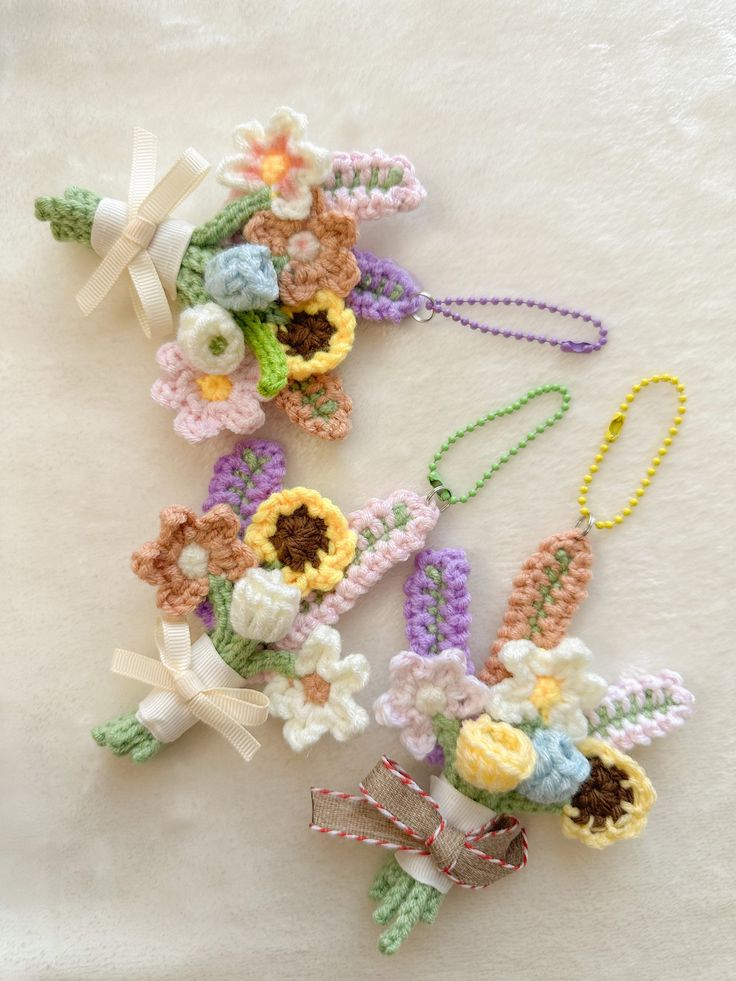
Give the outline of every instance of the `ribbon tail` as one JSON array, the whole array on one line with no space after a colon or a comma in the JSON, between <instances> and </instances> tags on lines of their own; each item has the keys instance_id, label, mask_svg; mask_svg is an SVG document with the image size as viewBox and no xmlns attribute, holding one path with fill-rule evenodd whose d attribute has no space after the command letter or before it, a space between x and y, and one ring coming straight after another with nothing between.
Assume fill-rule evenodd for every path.
<instances>
[{"instance_id":1,"label":"ribbon tail","mask_svg":"<svg viewBox=\"0 0 736 981\"><path fill-rule=\"evenodd\" d=\"M102 260L92 275L76 296L77 303L85 316L94 311L110 291L115 283L126 268L134 259L141 249L139 245L121 236Z\"/></svg>"},{"instance_id":2,"label":"ribbon tail","mask_svg":"<svg viewBox=\"0 0 736 981\"><path fill-rule=\"evenodd\" d=\"M186 620L169 620L161 619L157 622L154 632L154 637L161 661L169 671L180 672L191 667L191 641L189 627Z\"/></svg>"},{"instance_id":3,"label":"ribbon tail","mask_svg":"<svg viewBox=\"0 0 736 981\"><path fill-rule=\"evenodd\" d=\"M129 214L136 214L141 204L154 188L157 162L157 139L155 135L140 127L134 127L133 136L133 147L128 200Z\"/></svg>"},{"instance_id":4,"label":"ribbon tail","mask_svg":"<svg viewBox=\"0 0 736 981\"><path fill-rule=\"evenodd\" d=\"M137 213L139 217L158 224L178 206L202 181L210 169L209 162L193 148L189 147L156 185L141 203Z\"/></svg>"},{"instance_id":5,"label":"ribbon tail","mask_svg":"<svg viewBox=\"0 0 736 981\"><path fill-rule=\"evenodd\" d=\"M311 792L312 798L312 818L310 828L321 833L387 848L427 853L424 844L411 837L403 831L389 818L377 810L362 797L343 794L319 788L313 788Z\"/></svg>"},{"instance_id":6,"label":"ribbon tail","mask_svg":"<svg viewBox=\"0 0 736 981\"><path fill-rule=\"evenodd\" d=\"M146 684L156 689L171 690L172 686L170 672L161 662L134 652L123 649L116 649L113 654L111 665L112 672Z\"/></svg>"},{"instance_id":7,"label":"ribbon tail","mask_svg":"<svg viewBox=\"0 0 736 981\"><path fill-rule=\"evenodd\" d=\"M268 720L270 701L267 695L260 691L252 689L209 689L206 693L212 704L218 707L231 719L242 726L260 726Z\"/></svg>"},{"instance_id":8,"label":"ribbon tail","mask_svg":"<svg viewBox=\"0 0 736 981\"><path fill-rule=\"evenodd\" d=\"M212 728L226 739L247 762L251 760L260 747L260 743L255 738L245 727L233 719L213 702L208 699L206 695L202 694L188 703L191 710L198 719Z\"/></svg>"},{"instance_id":9,"label":"ribbon tail","mask_svg":"<svg viewBox=\"0 0 736 981\"><path fill-rule=\"evenodd\" d=\"M141 251L128 265L131 298L137 318L146 337L150 338L153 334L158 337L171 333L173 329L173 319L167 297L150 254L146 251Z\"/></svg>"}]
</instances>

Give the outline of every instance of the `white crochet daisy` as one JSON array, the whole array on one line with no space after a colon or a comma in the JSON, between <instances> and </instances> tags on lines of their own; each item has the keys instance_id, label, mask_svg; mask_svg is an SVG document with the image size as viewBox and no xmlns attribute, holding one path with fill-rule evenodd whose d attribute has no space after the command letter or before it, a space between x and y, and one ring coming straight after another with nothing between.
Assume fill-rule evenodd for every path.
<instances>
[{"instance_id":1,"label":"white crochet daisy","mask_svg":"<svg viewBox=\"0 0 736 981\"><path fill-rule=\"evenodd\" d=\"M340 659L341 641L338 630L320 624L308 637L296 659L296 677L291 679L278 675L265 686L264 691L270 700L270 711L278 717L287 720L283 728L284 737L294 751L300 751L319 740L325 733L330 732L337 741L344 741L365 730L369 721L368 713L352 699L352 695L364 687L369 677L369 666L366 658L358 653Z\"/></svg>"},{"instance_id":2,"label":"white crochet daisy","mask_svg":"<svg viewBox=\"0 0 736 981\"><path fill-rule=\"evenodd\" d=\"M600 677L587 671L592 655L588 648L578 638L566 638L555 648L548 650L537 648L531 640L508 641L499 651L499 660L512 675L490 688L485 708L494 719L517 725L522 722L540 719L547 727L564 731L575 741L587 738L588 724L584 711L596 708L607 690L607 683Z\"/></svg>"},{"instance_id":3,"label":"white crochet daisy","mask_svg":"<svg viewBox=\"0 0 736 981\"><path fill-rule=\"evenodd\" d=\"M241 192L252 192L265 185L271 189L271 208L274 214L283 219L302 219L308 217L312 204L311 187L323 184L331 169L331 155L329 151L316 147L305 140L307 117L283 106L275 111L265 128L257 120L238 126L232 135L239 152L224 159L217 168L216 176L220 182Z\"/></svg>"}]
</instances>

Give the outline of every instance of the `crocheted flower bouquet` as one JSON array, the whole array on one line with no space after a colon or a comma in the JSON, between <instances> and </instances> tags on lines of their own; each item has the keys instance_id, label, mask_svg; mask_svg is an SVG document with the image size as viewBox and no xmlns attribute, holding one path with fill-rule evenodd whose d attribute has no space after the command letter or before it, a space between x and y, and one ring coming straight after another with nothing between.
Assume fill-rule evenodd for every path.
<instances>
[{"instance_id":1,"label":"crocheted flower bouquet","mask_svg":"<svg viewBox=\"0 0 736 981\"><path fill-rule=\"evenodd\" d=\"M216 177L232 190L231 200L212 219L194 228L167 216L204 176L208 164L191 149L155 187L155 138L137 129L128 205L73 186L61 197L41 197L35 203L36 218L49 222L55 239L88 244L105 259L78 299L86 313L97 307L120 274L129 273L136 310L145 330L168 331L171 319L167 300L175 299L182 308L175 340L163 344L156 355L162 374L152 387L152 398L175 412L174 431L193 443L227 430L247 436L264 423L263 401L270 399L300 428L325 439L340 439L349 432L352 403L334 371L351 350L357 318L399 321L417 310L422 302L412 278L389 260L355 249L359 222L417 208L426 195L408 159L383 153L330 153L305 141L307 118L286 108L277 110L265 128L255 122L236 128L234 136L237 152L220 163Z\"/></svg>"},{"instance_id":2,"label":"crocheted flower bouquet","mask_svg":"<svg viewBox=\"0 0 736 981\"><path fill-rule=\"evenodd\" d=\"M201 518L182 505L164 509L158 539L145 543L132 557L133 572L157 589L157 605L163 617L155 631L160 661L123 650L115 651L113 671L149 684L153 689L136 710L93 729L95 742L139 762L148 760L198 721L204 721L230 741L246 760L259 748L248 727L262 724L270 713L286 721L282 733L291 747L298 752L328 733L345 741L367 727L369 715L352 698L368 681L368 661L358 653L342 658L340 635L332 625L392 567L422 547L440 512L422 496L406 490L372 501L348 516L314 490L301 487L281 489L286 464L279 444L263 440L244 441L217 461ZM207 631L192 644L187 616L196 611ZM247 681L266 683L262 691L246 688Z\"/></svg>"},{"instance_id":3,"label":"crocheted flower bouquet","mask_svg":"<svg viewBox=\"0 0 736 981\"><path fill-rule=\"evenodd\" d=\"M641 767L624 752L672 730L690 716L693 699L676 673L631 674L611 686L588 670L592 654L580 640L565 636L570 620L585 595L591 567L590 545L578 530L548 538L524 566L516 582L499 635L478 679L469 653L468 564L462 550L422 551L405 586L407 633L411 649L391 660L391 688L374 703L377 722L401 729L401 743L414 757L443 767L427 795L403 770L385 757L361 786L360 798L313 789L313 829L395 850L375 879L370 896L379 903L373 917L388 927L378 942L381 952L394 953L417 922L433 923L445 894L454 884L477 889L526 865L526 836L509 812L539 811L559 814L564 834L596 849L641 834L656 792Z\"/></svg>"}]
</instances>

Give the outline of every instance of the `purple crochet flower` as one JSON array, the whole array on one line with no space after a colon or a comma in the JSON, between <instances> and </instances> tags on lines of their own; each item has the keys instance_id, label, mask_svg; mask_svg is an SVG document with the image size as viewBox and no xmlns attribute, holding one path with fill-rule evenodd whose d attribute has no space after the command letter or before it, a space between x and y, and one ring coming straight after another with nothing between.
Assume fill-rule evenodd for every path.
<instances>
[{"instance_id":1,"label":"purple crochet flower","mask_svg":"<svg viewBox=\"0 0 736 981\"><path fill-rule=\"evenodd\" d=\"M466 656L462 650L448 649L433 657L424 657L412 651L402 652L390 661L391 687L374 703L374 711L377 722L382 725L401 728L401 742L415 758L422 759L434 750L436 741L432 723L433 718L438 712L449 718L463 719L482 713L489 689L476 678L466 673Z\"/></svg>"}]
</instances>

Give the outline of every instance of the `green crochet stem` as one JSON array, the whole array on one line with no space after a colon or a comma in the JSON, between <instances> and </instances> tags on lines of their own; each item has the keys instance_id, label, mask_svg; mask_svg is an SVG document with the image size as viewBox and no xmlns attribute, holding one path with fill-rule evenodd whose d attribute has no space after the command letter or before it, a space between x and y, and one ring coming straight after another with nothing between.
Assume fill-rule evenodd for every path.
<instances>
[{"instance_id":1,"label":"green crochet stem","mask_svg":"<svg viewBox=\"0 0 736 981\"><path fill-rule=\"evenodd\" d=\"M106 746L117 756L129 755L136 763L144 762L156 755L165 744L158 741L143 724L138 721L134 713L126 713L102 725L95 727L92 731L92 737L99 746Z\"/></svg>"},{"instance_id":2,"label":"green crochet stem","mask_svg":"<svg viewBox=\"0 0 736 981\"><path fill-rule=\"evenodd\" d=\"M233 583L224 578L211 576L208 598L216 614L218 626L209 635L216 649L224 661L244 679L265 672L276 673L294 678L296 653L266 649L260 641L246 639L235 634L230 625L229 614L233 588ZM99 746L106 746L117 756L129 755L135 762L145 762L158 753L166 744L158 741L146 727L138 721L134 713L127 713L92 729L92 737Z\"/></svg>"},{"instance_id":3,"label":"green crochet stem","mask_svg":"<svg viewBox=\"0 0 736 981\"><path fill-rule=\"evenodd\" d=\"M455 765L457 740L461 724L459 720L450 719L438 713L433 719L435 734L444 752L445 760L443 775L448 782L465 796L487 807L497 813L519 812L542 812L561 813L565 803L542 804L533 801L514 791L496 794L476 788L461 777L457 772Z\"/></svg>"},{"instance_id":4,"label":"green crochet stem","mask_svg":"<svg viewBox=\"0 0 736 981\"><path fill-rule=\"evenodd\" d=\"M217 626L209 635L216 649L224 661L244 678L251 677L262 672L271 672L281 674L287 677L294 677L295 671L296 654L292 652L268 650L260 641L248 640L240 636L231 628L229 615L234 584L224 577L210 576L210 588L208 596L217 620Z\"/></svg>"},{"instance_id":5,"label":"green crochet stem","mask_svg":"<svg viewBox=\"0 0 736 981\"><path fill-rule=\"evenodd\" d=\"M434 888L416 881L404 871L392 855L379 870L369 892L370 898L379 904L373 914L374 920L382 925L391 924L379 937L378 948L381 953L390 955L396 952L418 922L433 923L439 911L444 895Z\"/></svg>"},{"instance_id":6,"label":"green crochet stem","mask_svg":"<svg viewBox=\"0 0 736 981\"><path fill-rule=\"evenodd\" d=\"M222 243L239 231L254 214L270 207L270 192L266 189L240 198L229 203L209 221L195 228L177 276L177 299L185 307L213 301L204 286L204 267L208 259L222 250ZM265 310L233 314L260 366L259 394L266 398L273 398L287 383L286 357L270 325L283 319L277 306L273 305ZM71 186L62 197L41 197L35 200L35 217L49 223L53 237L60 241L74 241L90 246L93 219L101 198L94 192Z\"/></svg>"}]
</instances>

